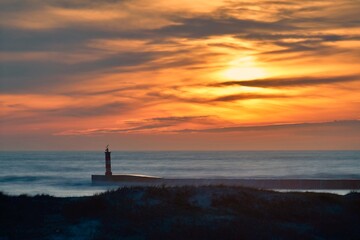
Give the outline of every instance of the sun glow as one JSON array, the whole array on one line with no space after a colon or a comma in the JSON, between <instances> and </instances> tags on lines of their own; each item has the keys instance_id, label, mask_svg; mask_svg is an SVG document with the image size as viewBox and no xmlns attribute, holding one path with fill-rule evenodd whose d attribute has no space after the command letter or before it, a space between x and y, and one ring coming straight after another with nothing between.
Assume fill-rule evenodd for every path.
<instances>
[{"instance_id":1,"label":"sun glow","mask_svg":"<svg viewBox=\"0 0 360 240\"><path fill-rule=\"evenodd\" d=\"M250 80L255 79L264 78L268 75L267 74L266 70L258 66L257 65L255 59L251 56L246 56L248 57L239 58L231 62L230 61L229 67L222 72L223 77L227 79L236 80Z\"/></svg>"},{"instance_id":2,"label":"sun glow","mask_svg":"<svg viewBox=\"0 0 360 240\"><path fill-rule=\"evenodd\" d=\"M257 67L238 67L236 68L232 68L228 69L224 72L224 76L229 79L238 80L249 80L263 78L266 76L266 72L262 69Z\"/></svg>"}]
</instances>

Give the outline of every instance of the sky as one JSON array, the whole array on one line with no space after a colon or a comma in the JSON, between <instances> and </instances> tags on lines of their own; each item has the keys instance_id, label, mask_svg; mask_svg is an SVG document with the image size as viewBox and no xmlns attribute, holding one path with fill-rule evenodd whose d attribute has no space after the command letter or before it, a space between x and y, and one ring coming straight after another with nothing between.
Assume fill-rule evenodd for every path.
<instances>
[{"instance_id":1,"label":"sky","mask_svg":"<svg viewBox=\"0 0 360 240\"><path fill-rule=\"evenodd\" d=\"M360 149L360 0L354 0L285 0L109 0L0 0L0 150L103 150L108 143L113 150L333 150Z\"/></svg>"}]
</instances>

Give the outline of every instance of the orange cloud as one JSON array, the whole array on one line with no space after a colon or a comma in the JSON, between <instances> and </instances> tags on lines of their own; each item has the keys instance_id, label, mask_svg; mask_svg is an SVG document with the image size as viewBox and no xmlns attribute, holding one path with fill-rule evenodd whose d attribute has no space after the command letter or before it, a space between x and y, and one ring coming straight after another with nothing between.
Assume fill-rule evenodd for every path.
<instances>
[{"instance_id":1,"label":"orange cloud","mask_svg":"<svg viewBox=\"0 0 360 240\"><path fill-rule=\"evenodd\" d=\"M142 0L122 1L35 1L22 2L6 0L0 2L0 25L2 29L0 97L1 135L22 134L46 135L50 138L80 135L106 135L135 133L149 135L174 134L190 129L192 134L204 134L203 129L220 129L229 127L286 124L325 122L359 118L360 88L358 64L359 60L360 33L358 14L360 7L355 1L281 1L249 0L237 2L219 0L213 1ZM274 130L273 137L285 138L287 130L283 128L278 136ZM228 142L237 132L222 133Z\"/></svg>"}]
</instances>

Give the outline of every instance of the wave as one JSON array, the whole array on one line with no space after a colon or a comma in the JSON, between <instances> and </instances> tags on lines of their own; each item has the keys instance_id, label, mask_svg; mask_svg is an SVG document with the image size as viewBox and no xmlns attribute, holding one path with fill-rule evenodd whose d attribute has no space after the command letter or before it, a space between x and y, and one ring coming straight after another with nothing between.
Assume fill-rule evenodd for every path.
<instances>
[{"instance_id":1,"label":"wave","mask_svg":"<svg viewBox=\"0 0 360 240\"><path fill-rule=\"evenodd\" d=\"M4 183L5 182L33 182L47 180L54 179L57 177L51 176L18 176L11 175L7 176L1 176L0 178L0 182Z\"/></svg>"}]
</instances>

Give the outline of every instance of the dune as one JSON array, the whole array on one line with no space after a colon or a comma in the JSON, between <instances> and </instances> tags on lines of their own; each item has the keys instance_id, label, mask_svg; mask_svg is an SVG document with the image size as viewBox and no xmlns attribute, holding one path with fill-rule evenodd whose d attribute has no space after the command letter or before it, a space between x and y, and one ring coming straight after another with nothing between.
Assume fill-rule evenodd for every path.
<instances>
[{"instance_id":1,"label":"dune","mask_svg":"<svg viewBox=\"0 0 360 240\"><path fill-rule=\"evenodd\" d=\"M16 196L0 195L0 239L191 239L336 239L360 239L360 193L353 192L343 196L328 193L290 192L285 193L234 186L213 186L189 186L175 187L167 186L125 187L88 197L72 197L62 198L45 195L29 196L24 195Z\"/></svg>"}]
</instances>

